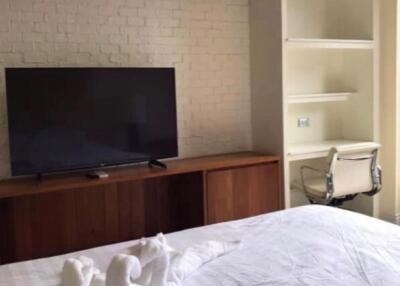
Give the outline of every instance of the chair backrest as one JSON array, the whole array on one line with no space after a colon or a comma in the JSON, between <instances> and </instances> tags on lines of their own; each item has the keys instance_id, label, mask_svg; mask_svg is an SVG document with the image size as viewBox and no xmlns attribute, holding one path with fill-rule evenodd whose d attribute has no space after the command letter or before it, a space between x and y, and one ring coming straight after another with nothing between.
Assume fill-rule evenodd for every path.
<instances>
[{"instance_id":1,"label":"chair backrest","mask_svg":"<svg viewBox=\"0 0 400 286\"><path fill-rule=\"evenodd\" d=\"M378 144L372 145L362 148L341 148L335 147L331 149L328 158L328 168L327 173L331 175L333 186L333 198L354 194L370 192L374 190L374 176L377 171L377 154L379 146L381 145Z\"/></svg>"}]
</instances>

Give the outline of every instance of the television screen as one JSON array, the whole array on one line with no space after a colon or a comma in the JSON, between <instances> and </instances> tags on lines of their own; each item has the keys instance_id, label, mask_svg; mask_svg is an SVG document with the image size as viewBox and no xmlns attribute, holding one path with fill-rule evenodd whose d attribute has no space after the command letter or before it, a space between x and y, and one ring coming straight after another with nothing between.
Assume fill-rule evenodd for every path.
<instances>
[{"instance_id":1,"label":"television screen","mask_svg":"<svg viewBox=\"0 0 400 286\"><path fill-rule=\"evenodd\" d=\"M177 129L175 87L175 74L173 68L6 68L6 86L12 175L26 175L130 163L177 156Z\"/></svg>"}]
</instances>

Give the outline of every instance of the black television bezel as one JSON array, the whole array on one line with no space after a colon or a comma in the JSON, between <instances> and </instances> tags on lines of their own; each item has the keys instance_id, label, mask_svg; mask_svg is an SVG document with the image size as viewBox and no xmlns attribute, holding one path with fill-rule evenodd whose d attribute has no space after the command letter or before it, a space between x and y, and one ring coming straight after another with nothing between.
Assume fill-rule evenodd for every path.
<instances>
[{"instance_id":1,"label":"black television bezel","mask_svg":"<svg viewBox=\"0 0 400 286\"><path fill-rule=\"evenodd\" d=\"M38 178L46 174L56 174L95 170L101 168L123 167L124 166L141 163L153 160L177 158L179 153L178 142L178 124L177 111L176 88L176 73L174 67L5 67L5 87L6 95L7 117L8 122L7 122L9 154L11 169L11 177L34 176L38 176ZM62 69L108 69L106 70L115 69L122 70L126 69L147 70L171 70L173 83L172 90L173 94L175 121L175 132L176 136L175 145L175 152L163 156L159 156L156 158L151 157L144 159L131 159L127 160L110 162L106 161L100 163L88 164L82 164L77 166L62 168L53 168L37 170L32 170L32 172L23 172L15 171L12 155L11 132L9 125L10 119L8 109L9 111L8 94L8 88L7 83L8 71L15 70L26 70L28 69L32 70L55 69L59 70Z\"/></svg>"}]
</instances>

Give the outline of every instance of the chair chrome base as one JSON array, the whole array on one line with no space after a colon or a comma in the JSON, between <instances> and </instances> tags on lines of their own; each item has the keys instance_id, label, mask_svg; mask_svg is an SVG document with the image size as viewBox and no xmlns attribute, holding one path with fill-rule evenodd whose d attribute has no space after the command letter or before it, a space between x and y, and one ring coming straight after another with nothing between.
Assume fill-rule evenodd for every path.
<instances>
[{"instance_id":1,"label":"chair chrome base","mask_svg":"<svg viewBox=\"0 0 400 286\"><path fill-rule=\"evenodd\" d=\"M319 204L336 207L342 206L344 202L353 200L358 194L351 194L353 195L348 195L344 197L338 198L333 198L327 202L317 202L310 198L308 198L310 203L313 204Z\"/></svg>"}]
</instances>

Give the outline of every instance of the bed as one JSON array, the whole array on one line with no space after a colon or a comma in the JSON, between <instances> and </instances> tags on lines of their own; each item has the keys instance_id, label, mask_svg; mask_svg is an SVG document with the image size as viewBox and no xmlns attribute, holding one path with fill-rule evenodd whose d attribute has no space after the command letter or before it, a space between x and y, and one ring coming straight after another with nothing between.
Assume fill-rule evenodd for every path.
<instances>
[{"instance_id":1,"label":"bed","mask_svg":"<svg viewBox=\"0 0 400 286\"><path fill-rule=\"evenodd\" d=\"M295 208L241 220L213 225L167 234L168 243L178 250L208 239L228 240L242 240L243 247L205 265L187 279L184 284L192 286L219 285L229 286L234 285L252 286L271 285L386 285L400 285L400 227L366 216L335 208L315 205ZM58 285L60 281L60 271L66 258L84 255L93 258L100 269L104 272L112 256L119 253L130 253L134 241L95 248L66 255L0 266L0 285L15 286L43 286Z\"/></svg>"}]
</instances>

